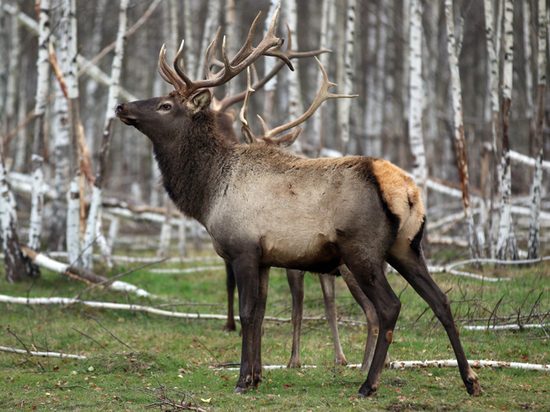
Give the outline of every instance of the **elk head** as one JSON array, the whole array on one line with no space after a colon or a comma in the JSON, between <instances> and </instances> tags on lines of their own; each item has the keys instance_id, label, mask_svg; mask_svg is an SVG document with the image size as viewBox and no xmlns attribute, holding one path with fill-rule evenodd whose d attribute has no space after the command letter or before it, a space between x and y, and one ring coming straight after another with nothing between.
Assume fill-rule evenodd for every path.
<instances>
[{"instance_id":1,"label":"elk head","mask_svg":"<svg viewBox=\"0 0 550 412\"><path fill-rule=\"evenodd\" d=\"M211 88L223 85L248 67L262 56L274 56L280 59L293 71L293 67L287 55L279 50L284 41L275 34L279 13L279 6L263 39L255 47L251 44L261 15L261 11L255 18L250 28L244 44L232 59L227 56L225 36L223 37L221 51L221 68L217 71L207 70L207 75L205 79L195 81L190 79L184 70L183 53L184 42L182 41L174 59L172 68L166 61L166 48L164 44L160 50L158 66L161 77L175 88L169 95L117 105L115 112L121 121L136 128L146 135L155 143L176 141L182 131L194 129L197 124L197 118L209 109L212 98ZM206 50L205 65L209 65L215 53L219 37L219 32Z\"/></svg>"}]
</instances>

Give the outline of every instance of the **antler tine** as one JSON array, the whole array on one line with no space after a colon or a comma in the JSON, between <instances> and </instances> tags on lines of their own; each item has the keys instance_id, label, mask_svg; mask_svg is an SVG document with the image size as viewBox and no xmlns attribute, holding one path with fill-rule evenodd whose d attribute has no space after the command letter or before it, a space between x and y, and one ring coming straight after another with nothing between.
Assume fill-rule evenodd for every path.
<instances>
[{"instance_id":1,"label":"antler tine","mask_svg":"<svg viewBox=\"0 0 550 412\"><path fill-rule=\"evenodd\" d=\"M166 44L163 44L159 54L158 69L161 76L165 81L173 86L176 90L180 91L185 89L185 85L182 80L174 70L168 64L166 60Z\"/></svg>"},{"instance_id":2,"label":"antler tine","mask_svg":"<svg viewBox=\"0 0 550 412\"><path fill-rule=\"evenodd\" d=\"M247 67L247 87L243 105L240 111L239 115L239 119L242 124L241 130L245 139L246 143L250 144L255 142L256 138L251 130L247 119L247 115L248 103L250 96L255 90L252 88L251 81L250 67Z\"/></svg>"},{"instance_id":3,"label":"antler tine","mask_svg":"<svg viewBox=\"0 0 550 412\"><path fill-rule=\"evenodd\" d=\"M206 78L213 78L214 74L211 69L211 65L214 60L214 56L217 48L217 44L218 44L221 31L221 27L218 28L213 39L208 46L206 50L203 69L206 76Z\"/></svg>"},{"instance_id":4,"label":"antler tine","mask_svg":"<svg viewBox=\"0 0 550 412\"><path fill-rule=\"evenodd\" d=\"M174 68L176 73L180 80L180 84L182 80L185 85L182 89L183 90L187 89L192 82L192 81L185 73L185 68L183 55L184 47L184 38L182 40L175 56L173 63Z\"/></svg>"},{"instance_id":5,"label":"antler tine","mask_svg":"<svg viewBox=\"0 0 550 412\"><path fill-rule=\"evenodd\" d=\"M319 60L315 57L322 74L322 84L309 108L300 116L296 119L287 123L270 130L268 130L265 126L263 136L265 138L272 139L273 137L302 123L312 116L313 114L325 100L340 98L353 98L359 96L357 95L335 94L328 91L330 87L336 86L336 84L329 81L326 71ZM262 123L263 127L266 123Z\"/></svg>"},{"instance_id":6,"label":"antler tine","mask_svg":"<svg viewBox=\"0 0 550 412\"><path fill-rule=\"evenodd\" d=\"M250 27L246 38L244 43L234 57L234 62L239 63L247 53L249 53L252 48L252 43L253 39L256 29L256 27L263 12L259 11L252 23Z\"/></svg>"}]
</instances>

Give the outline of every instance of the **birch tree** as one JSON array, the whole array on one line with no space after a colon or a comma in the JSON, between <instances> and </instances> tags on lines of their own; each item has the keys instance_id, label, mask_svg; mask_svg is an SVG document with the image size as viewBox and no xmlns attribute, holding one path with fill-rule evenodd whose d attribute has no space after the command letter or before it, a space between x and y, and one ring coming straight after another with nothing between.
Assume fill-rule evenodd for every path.
<instances>
[{"instance_id":1,"label":"birch tree","mask_svg":"<svg viewBox=\"0 0 550 412\"><path fill-rule=\"evenodd\" d=\"M49 58L49 47L51 34L50 19L50 0L42 0L40 4L39 23L38 53L37 66L37 78L36 101L34 113L36 117L33 150L33 154L31 158L32 167L33 181L40 182L44 179L42 169L43 160L42 155L44 147L44 120L48 94L48 87L50 71ZM38 249L39 247L42 225L43 194L40 188L32 193L30 222L29 233L29 246L34 249Z\"/></svg>"},{"instance_id":2,"label":"birch tree","mask_svg":"<svg viewBox=\"0 0 550 412\"><path fill-rule=\"evenodd\" d=\"M336 13L335 0L323 0L322 4L321 25L319 45L319 48L330 48L329 46L333 41ZM325 106L323 105L313 114L313 132L309 144L316 150L320 150L324 141L323 136L325 131L323 127L323 121L324 113L326 113ZM329 53L323 53L318 57L323 67L328 68L329 57ZM318 86L322 81L322 74L318 71L316 83Z\"/></svg>"},{"instance_id":3,"label":"birch tree","mask_svg":"<svg viewBox=\"0 0 550 412\"><path fill-rule=\"evenodd\" d=\"M15 200L7 181L7 172L5 167L2 141L0 140L0 225L6 280L11 283L21 281L28 278L37 277L39 274L38 270L30 265L28 261L24 256L20 247L17 229L17 217L15 207Z\"/></svg>"},{"instance_id":4,"label":"birch tree","mask_svg":"<svg viewBox=\"0 0 550 412\"><path fill-rule=\"evenodd\" d=\"M485 36L488 60L488 95L490 98L490 105L491 139L492 153L495 160L494 163L497 167L495 174L498 180L500 177L500 164L496 162L496 156L499 147L498 140L500 102L498 89L499 79L499 60L500 30L495 30L493 0L484 0ZM483 214L487 218L482 220L489 222L486 231L488 238L489 252L491 257L496 257L496 230L498 223L498 215L500 212L494 195L489 202L485 202ZM497 0L498 10L497 16L500 15L501 6L501 0ZM496 26L500 27L501 20L497 17L497 22ZM488 213L491 207L494 213ZM491 185L492 193L495 185Z\"/></svg>"},{"instance_id":5,"label":"birch tree","mask_svg":"<svg viewBox=\"0 0 550 412\"><path fill-rule=\"evenodd\" d=\"M84 246L82 255L83 261L83 265L87 268L91 267L92 261L93 244L97 233L97 222L99 215L101 204L103 182L105 178L108 152L109 152L111 134L114 118L114 108L118 99L119 92L119 88L124 48L125 33L127 24L127 11L129 0L121 0L119 12L119 23L116 40L115 53L112 65L111 82L106 110L104 127L99 158L98 170L92 191L92 195L84 238Z\"/></svg>"},{"instance_id":6,"label":"birch tree","mask_svg":"<svg viewBox=\"0 0 550 412\"><path fill-rule=\"evenodd\" d=\"M220 0L207 0L207 12L201 44L199 51L199 55L207 49L209 43L211 42L219 24L221 8ZM204 75L203 70L203 64L196 64L195 75L195 79L203 78Z\"/></svg>"},{"instance_id":7,"label":"birch tree","mask_svg":"<svg viewBox=\"0 0 550 412\"><path fill-rule=\"evenodd\" d=\"M20 57L21 51L19 23L17 19L13 17L10 19L9 34L10 40L9 57L7 67L6 96L2 103L5 103L4 113L5 119L5 131L8 132L16 122L16 101L20 68ZM17 12L19 7L15 5Z\"/></svg>"},{"instance_id":8,"label":"birch tree","mask_svg":"<svg viewBox=\"0 0 550 412\"><path fill-rule=\"evenodd\" d=\"M269 123L272 119L272 114L275 107L275 91L278 83L277 76L275 76L267 82L264 87L264 105L263 110L264 116L264 120ZM270 0L270 7L265 21L264 36L267 32L271 21L280 1L278 0ZM265 59L264 72L264 76L271 72L275 65L276 64L274 59Z\"/></svg>"},{"instance_id":9,"label":"birch tree","mask_svg":"<svg viewBox=\"0 0 550 412\"><path fill-rule=\"evenodd\" d=\"M420 0L410 0L409 57L409 115L408 122L410 145L414 160L413 169L413 175L417 183L422 189L424 200L426 200L426 192L427 170L422 128L422 116L424 89L422 75L422 17Z\"/></svg>"},{"instance_id":10,"label":"birch tree","mask_svg":"<svg viewBox=\"0 0 550 412\"><path fill-rule=\"evenodd\" d=\"M6 95L8 68L8 62L4 58L0 64L0 121L3 125L4 119L5 101ZM8 36L7 21L6 14L4 10L4 0L0 0L0 55L6 56L8 52Z\"/></svg>"},{"instance_id":11,"label":"birch tree","mask_svg":"<svg viewBox=\"0 0 550 412\"><path fill-rule=\"evenodd\" d=\"M538 0L537 49L537 102L536 107L537 113L535 129L535 144L536 158L534 175L531 190L531 213L529 226L528 249L528 259L534 259L539 257L540 243L539 235L540 231L541 185L542 187L542 164L544 157L543 130L546 84L546 51L547 47L546 40L547 33L546 6L546 0Z\"/></svg>"},{"instance_id":12,"label":"birch tree","mask_svg":"<svg viewBox=\"0 0 550 412\"><path fill-rule=\"evenodd\" d=\"M504 55L502 85L502 99L501 108L502 128L501 133L502 135L501 164L499 184L500 208L501 212L498 230L497 247L497 257L504 260L506 257L517 258L517 247L513 227L513 223L511 211L511 172L509 134L510 109L511 107L513 71L513 53L514 41L513 22L514 4L513 0L506 0L504 7Z\"/></svg>"},{"instance_id":13,"label":"birch tree","mask_svg":"<svg viewBox=\"0 0 550 412\"><path fill-rule=\"evenodd\" d=\"M54 164L54 185L55 189L59 195L52 203L53 214L50 226L50 234L48 242L48 246L53 250L61 250L65 243L65 233L66 215L67 211L63 196L68 190L70 175L70 128L68 100L68 91L63 89L60 82L58 81L55 88L53 132L54 152L53 150ZM66 73L68 66L69 54L68 50L69 46L69 35L70 30L69 17L69 9L66 4L62 4L63 7L56 8L61 14L61 18L58 25L58 32L60 32L58 44L59 46L57 54L60 68L65 75L63 79L67 80Z\"/></svg>"},{"instance_id":14,"label":"birch tree","mask_svg":"<svg viewBox=\"0 0 550 412\"><path fill-rule=\"evenodd\" d=\"M455 31L453 7L453 0L445 0L445 11L447 34L447 47L450 71L451 73L451 93L454 129L454 137L458 171L461 183L463 208L467 226L468 236L468 242L471 256L474 260L479 257L479 250L472 212L470 207L469 180L466 143L464 133L463 111L462 104L462 92L458 62L457 44L455 36Z\"/></svg>"},{"instance_id":15,"label":"birch tree","mask_svg":"<svg viewBox=\"0 0 550 412\"><path fill-rule=\"evenodd\" d=\"M290 119L298 118L303 112L303 104L301 96L301 85L298 64L295 64L294 68L295 68L294 72L290 73L288 77L288 93L289 97L288 104L288 115ZM296 0L285 0L286 6L286 13L288 26L290 29L290 36L297 50L299 50L299 42L297 29L298 23L298 19L297 4ZM291 147L294 151L301 152L302 150L300 140L296 140Z\"/></svg>"},{"instance_id":16,"label":"birch tree","mask_svg":"<svg viewBox=\"0 0 550 412\"><path fill-rule=\"evenodd\" d=\"M344 68L345 74L343 88L343 94L352 94L353 83L354 53L356 9L356 0L348 0L346 12L345 42L344 53ZM340 141L342 154L346 154L350 138L350 123L351 99L338 99L338 120L340 132Z\"/></svg>"}]
</instances>

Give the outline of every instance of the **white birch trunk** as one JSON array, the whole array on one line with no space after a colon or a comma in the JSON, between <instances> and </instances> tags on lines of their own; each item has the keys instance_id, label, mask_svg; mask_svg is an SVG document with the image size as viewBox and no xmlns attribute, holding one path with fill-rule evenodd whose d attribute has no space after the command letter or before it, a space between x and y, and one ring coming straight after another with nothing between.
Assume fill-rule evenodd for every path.
<instances>
[{"instance_id":1,"label":"white birch trunk","mask_svg":"<svg viewBox=\"0 0 550 412\"><path fill-rule=\"evenodd\" d=\"M375 95L375 103L373 115L373 128L372 132L373 138L373 152L368 155L375 156L382 156L382 137L384 113L384 109L386 105L385 96L385 79L387 75L386 64L387 35L388 21L387 16L388 10L384 7L380 7L379 10L377 59L376 64L376 79L374 97Z\"/></svg>"},{"instance_id":2,"label":"white birch trunk","mask_svg":"<svg viewBox=\"0 0 550 412\"><path fill-rule=\"evenodd\" d=\"M295 70L289 74L288 79L289 96L288 107L288 115L290 119L297 119L303 112L303 105L301 95L301 84L298 66L299 62L294 65ZM296 0L285 0L286 6L286 13L288 26L290 27L290 35L292 39L294 47L299 50L298 27L297 2ZM292 144L291 148L296 152L301 152L302 150L301 144L299 138Z\"/></svg>"},{"instance_id":3,"label":"white birch trunk","mask_svg":"<svg viewBox=\"0 0 550 412\"><path fill-rule=\"evenodd\" d=\"M92 264L93 246L97 238L97 227L101 205L102 189L94 185L92 189L92 193L84 237L84 243L82 246L82 263L84 268L91 268Z\"/></svg>"},{"instance_id":4,"label":"white birch trunk","mask_svg":"<svg viewBox=\"0 0 550 412\"><path fill-rule=\"evenodd\" d=\"M540 241L540 219L542 176L542 166L544 155L543 128L545 103L546 81L546 48L547 50L546 38L548 29L547 24L546 4L545 0L538 0L538 26L537 73L537 115L535 131L535 143L536 157L533 181L531 188L531 213L529 225L528 250L528 257L532 259L539 257Z\"/></svg>"},{"instance_id":5,"label":"white birch trunk","mask_svg":"<svg viewBox=\"0 0 550 412\"><path fill-rule=\"evenodd\" d=\"M212 40L217 29L219 25L221 6L220 0L208 0L207 10L207 14L204 27L203 35L199 51L199 55L205 51ZM203 64L196 64L195 73L195 79L202 79L206 73L203 73Z\"/></svg>"},{"instance_id":6,"label":"white birch trunk","mask_svg":"<svg viewBox=\"0 0 550 412\"><path fill-rule=\"evenodd\" d=\"M277 76L275 76L267 82L264 87L264 108L263 113L265 114L264 119L268 123L273 120L272 116L275 108L275 92L278 81ZM270 0L270 7L265 21L264 36L269 28L270 21L271 22L276 9L279 3L279 0ZM274 67L276 63L274 59L268 58L265 59L264 72L265 77Z\"/></svg>"},{"instance_id":7,"label":"white birch trunk","mask_svg":"<svg viewBox=\"0 0 550 412\"><path fill-rule=\"evenodd\" d=\"M32 167L33 175L39 178L43 162L42 153L44 142L44 118L48 96L48 87L50 74L49 51L49 45L51 41L50 12L50 0L42 0L40 4L39 23L38 53L37 66L37 82L35 111L35 131L33 148ZM43 194L40 190L32 193L31 210L32 223L31 234L33 241L37 246L40 242L42 219Z\"/></svg>"},{"instance_id":8,"label":"white birch trunk","mask_svg":"<svg viewBox=\"0 0 550 412\"><path fill-rule=\"evenodd\" d=\"M236 0L225 0L225 27L227 47L229 56L234 56L237 51L237 47L239 43L239 38L237 28L237 19ZM235 95L240 91L237 79L232 80L226 86L228 95Z\"/></svg>"},{"instance_id":9,"label":"white birch trunk","mask_svg":"<svg viewBox=\"0 0 550 412\"><path fill-rule=\"evenodd\" d=\"M112 125L114 118L114 108L119 98L120 86L120 80L124 50L124 42L127 23L127 9L129 0L121 0L119 12L119 25L116 38L115 53L112 66L111 83L109 90L104 129L100 154L98 173L94 184L89 212L84 239L84 246L82 252L82 259L84 267L89 268L93 263L92 259L94 238L97 236L97 221L101 204L101 196L109 148Z\"/></svg>"},{"instance_id":10,"label":"white birch trunk","mask_svg":"<svg viewBox=\"0 0 550 412\"><path fill-rule=\"evenodd\" d=\"M502 86L502 142L501 173L499 191L501 201L500 208L501 212L498 230L497 246L496 250L498 258L503 259L507 257L517 258L517 247L513 229L513 224L511 210L511 168L509 150L510 150L509 137L509 126L513 79L513 49L514 45L513 18L513 0L506 0L504 10L504 56Z\"/></svg>"},{"instance_id":11,"label":"white birch trunk","mask_svg":"<svg viewBox=\"0 0 550 412\"><path fill-rule=\"evenodd\" d=\"M526 116L530 123L533 116L533 95L532 90L533 86L532 71L532 51L530 35L531 33L531 8L530 1L522 1L523 27L523 45L525 61L525 80L526 108L525 106Z\"/></svg>"},{"instance_id":12,"label":"white birch trunk","mask_svg":"<svg viewBox=\"0 0 550 412\"><path fill-rule=\"evenodd\" d=\"M500 163L496 160L496 156L499 151L498 132L498 127L500 104L498 87L500 74L499 70L500 30L501 23L500 16L501 10L503 9L501 0L497 0L498 9L497 28L497 32L495 32L495 14L493 4L493 0L484 0L485 36L488 60L488 95L490 99L491 127L492 140L491 141L494 164L497 170L494 174L497 178L497 183L500 178ZM499 206L500 202L498 195L493 193L495 184L492 184L492 195L490 201L485 203L485 210L484 214L488 216L486 232L488 236L489 256L496 257L496 242L500 210Z\"/></svg>"},{"instance_id":13,"label":"white birch trunk","mask_svg":"<svg viewBox=\"0 0 550 412\"><path fill-rule=\"evenodd\" d=\"M70 264L74 266L81 266L80 255L80 195L77 177L74 177L70 184L70 188L67 197L67 215L66 236L68 259Z\"/></svg>"},{"instance_id":14,"label":"white birch trunk","mask_svg":"<svg viewBox=\"0 0 550 412\"><path fill-rule=\"evenodd\" d=\"M183 9L184 19L184 36L186 48L185 58L186 68L187 72L194 73L196 69L195 69L197 60L193 51L194 46L193 31L197 27L193 23L194 16L195 16L191 9L191 1L184 1L182 5Z\"/></svg>"},{"instance_id":15,"label":"white birch trunk","mask_svg":"<svg viewBox=\"0 0 550 412\"><path fill-rule=\"evenodd\" d=\"M410 69L409 92L409 117L408 121L410 145L414 159L413 170L413 175L418 185L421 187L424 200L426 200L427 195L426 190L427 170L422 127L422 112L423 106L424 88L422 76L422 17L420 0L410 0L410 34L409 38L410 44L409 61Z\"/></svg>"},{"instance_id":16,"label":"white birch trunk","mask_svg":"<svg viewBox=\"0 0 550 412\"><path fill-rule=\"evenodd\" d=\"M27 128L25 126L15 137L16 141L16 145L14 159L14 164L12 170L23 171L25 167L28 144ZM19 93L19 98L18 119L24 119L27 114L27 100L28 93L26 87L21 87ZM21 71L20 86L26 79L27 69L24 66Z\"/></svg>"},{"instance_id":17,"label":"white birch trunk","mask_svg":"<svg viewBox=\"0 0 550 412\"><path fill-rule=\"evenodd\" d=\"M344 55L344 68L345 74L343 88L343 94L352 94L354 70L354 53L356 9L356 0L348 0L346 15L345 40ZM351 99L338 99L338 120L340 132L340 136L341 152L345 155L347 151L350 138L350 123L351 103Z\"/></svg>"},{"instance_id":18,"label":"white birch trunk","mask_svg":"<svg viewBox=\"0 0 550 412\"><path fill-rule=\"evenodd\" d=\"M48 46L50 42L51 31L50 22L50 0L41 0L40 4L39 25L38 34L39 32L38 44L37 75L37 84L35 110L35 115L39 116L44 114L46 108L48 93L48 88L50 69Z\"/></svg>"},{"instance_id":19,"label":"white birch trunk","mask_svg":"<svg viewBox=\"0 0 550 412\"><path fill-rule=\"evenodd\" d=\"M16 114L16 101L20 68L20 57L21 51L19 23L16 17L12 17L10 23L10 36L9 61L8 66L4 114L6 118L5 121L6 133L17 123ZM17 11L19 10L17 5L15 5Z\"/></svg>"},{"instance_id":20,"label":"white birch trunk","mask_svg":"<svg viewBox=\"0 0 550 412\"><path fill-rule=\"evenodd\" d=\"M54 188L59 195L52 204L52 218L50 224L50 235L48 241L49 249L60 250L65 242L64 236L66 220L66 206L63 199L60 195L68 192L70 177L70 129L69 110L68 101L59 83L55 82L55 91L53 131L54 184ZM70 5L64 0L61 19L58 25L58 31L60 35L59 48L57 52L57 58L68 88L70 83L67 77L69 65L69 54L70 32L69 15ZM31 245L32 249L39 250L37 245ZM70 81L74 83L75 79L73 77Z\"/></svg>"},{"instance_id":21,"label":"white birch trunk","mask_svg":"<svg viewBox=\"0 0 550 412\"><path fill-rule=\"evenodd\" d=\"M180 220L178 224L178 247L179 255L183 257L188 255L187 254L186 229L186 222L184 218L180 219Z\"/></svg>"},{"instance_id":22,"label":"white birch trunk","mask_svg":"<svg viewBox=\"0 0 550 412\"><path fill-rule=\"evenodd\" d=\"M38 168L33 168L32 183L31 211L29 223L29 239L28 243L29 247L36 250L40 250L40 237L42 230L43 198L44 199L43 187L44 179L42 170L39 166ZM38 155L32 155L32 164L36 161L42 162L42 160Z\"/></svg>"},{"instance_id":23,"label":"white birch trunk","mask_svg":"<svg viewBox=\"0 0 550 412\"><path fill-rule=\"evenodd\" d=\"M319 48L325 48L329 49L333 41L336 13L335 0L323 0L322 7L322 19L321 24ZM325 129L324 131L323 119L326 112L324 104L314 113L312 121L313 131L309 141L310 145L317 151L321 150L323 146ZM323 53L318 57L322 64L328 71L329 59L329 53ZM318 71L317 76L316 85L321 84L322 76Z\"/></svg>"},{"instance_id":24,"label":"white birch trunk","mask_svg":"<svg viewBox=\"0 0 550 412\"><path fill-rule=\"evenodd\" d=\"M165 195L165 199L164 203L166 208L165 219L161 227L160 237L159 242L159 247L157 251L157 256L162 257L168 257L171 238L172 226L171 220L172 210L172 204L167 195Z\"/></svg>"},{"instance_id":25,"label":"white birch trunk","mask_svg":"<svg viewBox=\"0 0 550 412\"><path fill-rule=\"evenodd\" d=\"M366 154L370 156L375 156L376 146L376 138L374 134L375 127L374 124L374 113L375 113L377 103L375 89L376 75L377 71L375 65L373 65L366 68L367 72L364 78L367 97L365 114L364 121L365 119L364 125L366 132L366 143L365 141ZM367 19L368 31L367 54L373 61L377 55L376 22L376 14L374 10L370 10Z\"/></svg>"},{"instance_id":26,"label":"white birch trunk","mask_svg":"<svg viewBox=\"0 0 550 412\"><path fill-rule=\"evenodd\" d=\"M8 63L4 58L0 63L0 122L4 122L6 91L7 86L6 81L9 72L8 67ZM0 0L0 55L4 56L7 55L9 49L8 46L8 38L7 21L6 14L4 10L4 1Z\"/></svg>"},{"instance_id":27,"label":"white birch trunk","mask_svg":"<svg viewBox=\"0 0 550 412\"><path fill-rule=\"evenodd\" d=\"M457 157L457 165L461 183L463 207L468 233L468 241L471 257L475 259L479 256L479 247L474 225L474 221L470 206L469 185L469 176L467 158L467 150L464 132L463 112L462 103L462 92L458 62L453 9L453 0L445 0L445 11L447 34L447 47L449 63L451 75L451 93L453 116L455 146Z\"/></svg>"},{"instance_id":28,"label":"white birch trunk","mask_svg":"<svg viewBox=\"0 0 550 412\"><path fill-rule=\"evenodd\" d=\"M403 0L403 36L405 39L404 55L402 56L403 60L403 89L402 93L403 103L403 121L408 123L409 118L410 78L410 46L411 38L410 40L411 18L411 0Z\"/></svg>"}]
</instances>

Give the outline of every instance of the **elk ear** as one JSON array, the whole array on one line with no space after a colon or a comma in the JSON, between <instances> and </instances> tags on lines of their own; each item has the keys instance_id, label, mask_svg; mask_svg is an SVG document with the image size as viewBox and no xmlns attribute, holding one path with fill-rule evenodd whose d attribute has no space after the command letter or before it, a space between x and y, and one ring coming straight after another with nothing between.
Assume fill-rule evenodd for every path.
<instances>
[{"instance_id":1,"label":"elk ear","mask_svg":"<svg viewBox=\"0 0 550 412\"><path fill-rule=\"evenodd\" d=\"M194 95L188 100L187 105L193 114L198 112L198 111L202 110L210 105L212 99L212 95L210 90L206 89L201 91Z\"/></svg>"}]
</instances>

